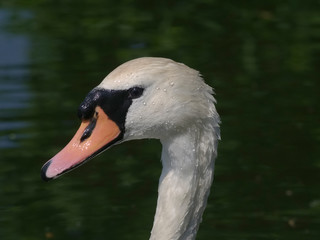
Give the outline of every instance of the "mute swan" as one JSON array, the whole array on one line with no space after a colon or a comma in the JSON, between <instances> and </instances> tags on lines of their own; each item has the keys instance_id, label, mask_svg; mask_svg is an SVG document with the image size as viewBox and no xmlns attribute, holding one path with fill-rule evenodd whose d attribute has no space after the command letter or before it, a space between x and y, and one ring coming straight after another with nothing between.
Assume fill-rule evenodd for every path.
<instances>
[{"instance_id":1,"label":"mute swan","mask_svg":"<svg viewBox=\"0 0 320 240\"><path fill-rule=\"evenodd\" d=\"M205 84L197 71L170 59L145 57L132 60L121 65L113 71L95 88L88 94L78 109L78 115L82 122L79 129L69 143L54 157L44 164L41 174L43 179L47 181L63 174L91 159L113 145L134 139L151 138L160 139L163 147L161 159L163 167L159 183L157 207L150 239L155 240L176 240L195 239L206 203L213 177L214 161L217 155L217 143L220 138L219 127L219 116L215 108L212 88Z\"/></svg>"}]
</instances>

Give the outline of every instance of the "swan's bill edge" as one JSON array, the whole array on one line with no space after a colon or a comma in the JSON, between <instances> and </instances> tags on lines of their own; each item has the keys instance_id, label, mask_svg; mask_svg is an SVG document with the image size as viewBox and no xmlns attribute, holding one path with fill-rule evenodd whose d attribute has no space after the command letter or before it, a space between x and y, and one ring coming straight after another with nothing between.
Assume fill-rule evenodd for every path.
<instances>
[{"instance_id":1,"label":"swan's bill edge","mask_svg":"<svg viewBox=\"0 0 320 240\"><path fill-rule=\"evenodd\" d=\"M90 136L83 139L84 135L90 126L91 122L89 121L82 122L78 130L74 136L71 140L63 149L47 162L43 166L41 170L41 177L44 181L48 181L56 178L70 171L83 164L89 160L93 158L123 138L123 133L115 122L108 117L100 107L96 107L96 111L99 117L98 117L96 125L93 130L91 128Z\"/></svg>"}]
</instances>

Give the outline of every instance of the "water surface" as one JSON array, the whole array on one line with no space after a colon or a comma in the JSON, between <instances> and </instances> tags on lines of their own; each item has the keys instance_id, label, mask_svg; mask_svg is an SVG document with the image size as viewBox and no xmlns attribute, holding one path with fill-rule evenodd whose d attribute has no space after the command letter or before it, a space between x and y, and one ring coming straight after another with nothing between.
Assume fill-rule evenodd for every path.
<instances>
[{"instance_id":1,"label":"water surface","mask_svg":"<svg viewBox=\"0 0 320 240\"><path fill-rule=\"evenodd\" d=\"M40 180L40 167L66 144L80 124L76 114L76 109L87 93L95 86L114 68L125 61L142 56L157 56L168 57L200 70L208 84L216 89L217 107L222 119L222 134L216 166L215 179L197 239L269 239L320 239L320 172L320 123L319 105L320 7L317 1L260 2L216 1L185 1L152 3L145 1L33 1L28 3L16 0L0 4L0 142L0 239L148 239L156 205L158 180L161 170L160 156L161 146L159 142L152 140L130 142L114 147L80 168L52 182L45 183Z\"/></svg>"}]
</instances>

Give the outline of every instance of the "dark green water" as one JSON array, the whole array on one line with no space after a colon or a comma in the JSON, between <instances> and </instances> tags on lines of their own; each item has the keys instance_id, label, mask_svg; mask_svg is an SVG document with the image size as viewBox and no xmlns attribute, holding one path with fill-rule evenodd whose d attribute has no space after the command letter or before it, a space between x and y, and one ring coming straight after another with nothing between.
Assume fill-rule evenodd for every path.
<instances>
[{"instance_id":1,"label":"dark green water","mask_svg":"<svg viewBox=\"0 0 320 240\"><path fill-rule=\"evenodd\" d=\"M215 179L197 239L222 239L320 240L320 76L320 1L174 1L104 1L100 0L56 1L26 1L12 0L0 2L0 240L75 239L95 240L106 239L148 239L156 204L158 179L161 171L160 154L161 147L159 142L152 140L130 142L114 147L80 168L54 181L45 184L40 178L40 167L67 143L80 124L75 111L87 93L95 86L114 68L125 61L142 56L159 56L171 58L201 71L205 79L216 91L217 107L222 119L222 139L216 164Z\"/></svg>"}]
</instances>

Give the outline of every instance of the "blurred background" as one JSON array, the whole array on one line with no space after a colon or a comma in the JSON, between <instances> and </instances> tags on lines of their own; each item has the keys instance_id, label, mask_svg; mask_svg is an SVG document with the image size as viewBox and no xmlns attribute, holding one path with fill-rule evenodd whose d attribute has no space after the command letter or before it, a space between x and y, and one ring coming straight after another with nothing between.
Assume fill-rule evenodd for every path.
<instances>
[{"instance_id":1,"label":"blurred background","mask_svg":"<svg viewBox=\"0 0 320 240\"><path fill-rule=\"evenodd\" d=\"M243 1L229 0L167 1L57 0L1 0L0 7L0 240L75 239L85 240L120 239L148 239L152 225L157 196L157 187L161 169L160 157L161 145L156 139L130 142L114 147L85 165L54 181L45 184L40 178L40 167L68 142L80 124L76 114L77 108L88 92L94 87L112 70L120 64L131 59L144 56L160 56L174 59L200 71L208 84L214 87L222 122L221 129L222 139L220 143L214 182L197 239L244 240L320 239L320 79L320 2L295 0L279 1Z\"/></svg>"}]
</instances>

